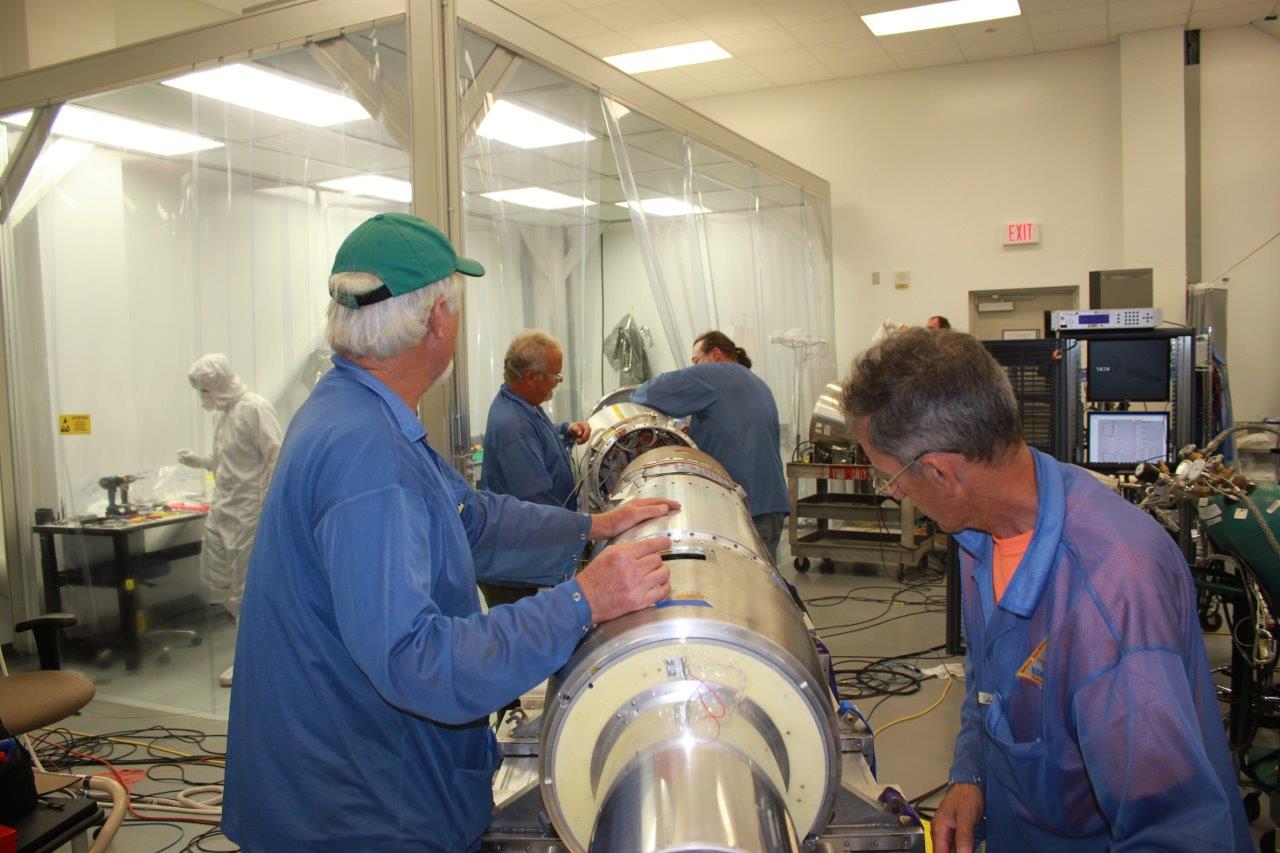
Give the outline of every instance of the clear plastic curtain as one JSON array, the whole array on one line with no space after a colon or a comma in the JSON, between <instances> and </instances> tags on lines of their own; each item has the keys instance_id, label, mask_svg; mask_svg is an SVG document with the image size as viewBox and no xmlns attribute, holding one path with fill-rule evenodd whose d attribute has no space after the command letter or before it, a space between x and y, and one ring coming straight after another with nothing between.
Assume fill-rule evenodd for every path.
<instances>
[{"instance_id":1,"label":"clear plastic curtain","mask_svg":"<svg viewBox=\"0 0 1280 853\"><path fill-rule=\"evenodd\" d=\"M358 223L377 212L409 209L408 156L390 128L401 120L387 112L405 93L403 24L225 65L347 99L346 113L291 118L157 81L80 99L64 107L102 126L121 120L133 122L131 136L84 142L55 128L21 202L3 228L6 313L15 422L19 514L28 526L39 507L71 519L102 519L110 501L104 478L129 476L129 504L161 511L169 504L206 505L219 500L211 472L178 464L179 449L210 455L220 412L204 412L186 372L205 353L223 352L247 389L268 400L283 430L327 365L323 332L328 271L337 246ZM230 663L235 627L221 610L209 606L196 552L206 520L147 529L129 548L152 555L136 565L140 628L150 633L128 699L190 710L225 710L228 696L213 677ZM110 635L124 631L113 577L111 541L103 537L58 535L62 606L80 616L72 657L101 643L105 697L122 658ZM42 588L35 536L23 537L29 591ZM89 414L87 434L60 433L64 414ZM176 151L146 150L151 137L167 138ZM202 642L196 647L188 636L160 630L193 629ZM43 601L32 595L27 612L43 610ZM169 646L169 662L158 663L155 651Z\"/></svg>"},{"instance_id":2,"label":"clear plastic curtain","mask_svg":"<svg viewBox=\"0 0 1280 853\"><path fill-rule=\"evenodd\" d=\"M553 422L584 418L603 391L601 373L602 344L599 193L608 157L598 96L592 91L463 28L459 34L458 67L465 252L486 266L486 276L467 282L465 310L467 414L473 445L481 444L490 405L503 384L503 358L512 339L522 330L538 328L560 341L564 358L563 383L546 407ZM545 139L532 137L534 131L548 134Z\"/></svg>"}]
</instances>

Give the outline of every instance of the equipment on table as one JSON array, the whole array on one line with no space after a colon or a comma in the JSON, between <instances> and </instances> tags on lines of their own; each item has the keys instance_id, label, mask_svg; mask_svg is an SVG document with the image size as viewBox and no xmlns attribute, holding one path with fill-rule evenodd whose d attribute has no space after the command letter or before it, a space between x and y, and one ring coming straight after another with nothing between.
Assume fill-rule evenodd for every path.
<instances>
[{"instance_id":1,"label":"equipment on table","mask_svg":"<svg viewBox=\"0 0 1280 853\"><path fill-rule=\"evenodd\" d=\"M677 851L924 850L924 834L918 819L879 800L885 786L874 778L874 740L851 706L839 706L830 688L831 676L800 602L772 565L751 521L742 491L721 466L685 439L642 452L617 473L598 465L599 480L585 482L583 491L602 495L610 505L639 497L666 497L680 501L680 510L643 523L612 540L617 544L655 535L669 535L673 546L663 557L671 576L669 596L655 606L593 627L565 666L549 681L538 721L517 715L501 733L504 762L495 779L499 805L481 848L536 851ZM645 413L635 405L636 412L620 412L616 425Z\"/></svg>"},{"instance_id":2,"label":"equipment on table","mask_svg":"<svg viewBox=\"0 0 1280 853\"><path fill-rule=\"evenodd\" d=\"M134 509L129 503L129 485L140 478L134 475L109 475L99 478L99 486L107 490L108 500L108 506L104 515L110 517L133 514ZM117 504L117 490L120 496L120 500Z\"/></svg>"},{"instance_id":3,"label":"equipment on table","mask_svg":"<svg viewBox=\"0 0 1280 853\"><path fill-rule=\"evenodd\" d=\"M1051 330L1066 330L1153 329L1163 321L1163 310L1159 308L1111 308L1113 309L1057 310L1051 313Z\"/></svg>"},{"instance_id":4,"label":"equipment on table","mask_svg":"<svg viewBox=\"0 0 1280 853\"><path fill-rule=\"evenodd\" d=\"M622 402L609 405L593 414L588 421L591 431L589 440L573 449L580 508L585 511L596 512L603 508L616 488L623 471L637 456L651 449L668 446L693 446L693 442L672 418L646 406Z\"/></svg>"},{"instance_id":5,"label":"equipment on table","mask_svg":"<svg viewBox=\"0 0 1280 853\"><path fill-rule=\"evenodd\" d=\"M1214 671L1229 674L1229 684L1218 686L1219 697L1229 702L1228 735L1242 771L1255 787L1271 795L1272 819L1280 819L1280 798L1273 793L1280 785L1280 749L1254 744L1259 728L1280 729L1280 697L1274 687L1279 650L1276 616L1280 611L1280 485L1252 481L1226 465L1219 449L1234 433L1246 431L1280 433L1280 427L1262 423L1241 423L1221 433L1201 449L1189 444L1180 450L1176 468L1163 463L1138 465L1135 474L1141 489L1139 504L1169 529L1193 543L1190 561L1198 592L1201 623L1208 631L1221 628L1224 607L1232 640L1231 665ZM1246 813L1256 819L1260 809L1257 792L1245 797ZM1263 849L1275 848L1275 829L1263 838ZM1183 529L1187 525L1194 527L1194 533Z\"/></svg>"}]
</instances>

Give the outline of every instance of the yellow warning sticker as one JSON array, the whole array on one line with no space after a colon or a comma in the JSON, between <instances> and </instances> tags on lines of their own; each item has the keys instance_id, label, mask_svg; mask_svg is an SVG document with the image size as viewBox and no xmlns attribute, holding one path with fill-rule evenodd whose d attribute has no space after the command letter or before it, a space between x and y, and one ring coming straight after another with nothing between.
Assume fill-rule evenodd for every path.
<instances>
[{"instance_id":1,"label":"yellow warning sticker","mask_svg":"<svg viewBox=\"0 0 1280 853\"><path fill-rule=\"evenodd\" d=\"M87 414L63 414L59 416L58 425L60 435L89 435L91 431L91 416Z\"/></svg>"}]
</instances>

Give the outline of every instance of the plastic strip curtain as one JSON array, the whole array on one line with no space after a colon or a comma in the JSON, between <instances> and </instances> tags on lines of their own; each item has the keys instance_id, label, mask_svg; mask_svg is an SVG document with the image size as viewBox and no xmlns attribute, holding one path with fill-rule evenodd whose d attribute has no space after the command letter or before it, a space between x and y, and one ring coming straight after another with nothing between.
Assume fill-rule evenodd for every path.
<instances>
[{"instance_id":1,"label":"plastic strip curtain","mask_svg":"<svg viewBox=\"0 0 1280 853\"><path fill-rule=\"evenodd\" d=\"M328 272L337 246L358 223L377 212L409 209L408 156L386 128L391 101L402 100L406 85L403 24L320 42L362 81L364 110L353 106L356 87L307 47L257 56L208 71L237 74L200 93L155 81L73 101L90 141L56 130L42 157L69 140L81 145L76 160L49 160L41 192L5 223L4 241L10 382L14 399L20 518L29 525L37 507L109 529L107 477L130 477L128 503L150 509L180 502L218 507L224 475L177 464L180 448L209 456L222 412L205 412L186 375L194 360L207 353L222 352L249 390L267 399L284 429L326 365L324 336ZM135 564L140 628L193 628L204 642L193 648L189 635L159 634L143 643L138 678L130 678L129 700L190 710L225 710L229 692L216 687L215 676L229 664L234 628L200 577L215 513L130 534L130 549L158 556ZM87 648L101 650L108 680L122 670L128 652L111 635L122 630L109 537L58 535L62 606L80 616L71 661ZM331 99L324 114L286 117L288 103L238 103L255 81ZM25 536L22 562L33 593L41 587L35 536ZM245 524L223 527L225 548L247 560ZM86 433L60 433L61 415L89 414ZM162 643L172 650L169 663L156 666L156 650ZM41 612L45 604L34 594L24 604L25 613Z\"/></svg>"},{"instance_id":2,"label":"plastic strip curtain","mask_svg":"<svg viewBox=\"0 0 1280 853\"><path fill-rule=\"evenodd\" d=\"M598 97L594 92L463 28L459 31L458 82L462 113L462 163L465 252L486 266L487 276L467 283L465 317L469 431L474 445L481 443L490 405L504 382L503 363L510 341L521 331L537 327L561 343L564 381L546 407L554 423L584 418L602 393L600 301L601 297L599 191L606 172L604 130ZM531 128L546 130L568 141L545 145L530 136Z\"/></svg>"}]
</instances>

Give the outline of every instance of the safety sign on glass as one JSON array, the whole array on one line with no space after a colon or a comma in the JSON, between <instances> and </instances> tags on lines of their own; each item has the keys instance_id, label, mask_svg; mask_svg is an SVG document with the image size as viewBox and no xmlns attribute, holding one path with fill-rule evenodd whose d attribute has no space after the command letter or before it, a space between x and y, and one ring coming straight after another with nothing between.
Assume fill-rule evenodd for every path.
<instances>
[{"instance_id":1,"label":"safety sign on glass","mask_svg":"<svg viewBox=\"0 0 1280 853\"><path fill-rule=\"evenodd\" d=\"M58 420L58 430L60 435L89 435L91 431L91 416L87 414L61 414Z\"/></svg>"},{"instance_id":2,"label":"safety sign on glass","mask_svg":"<svg viewBox=\"0 0 1280 853\"><path fill-rule=\"evenodd\" d=\"M828 466L828 480L856 480L863 481L869 479L869 469L864 466L858 466L849 465L845 466Z\"/></svg>"}]
</instances>

